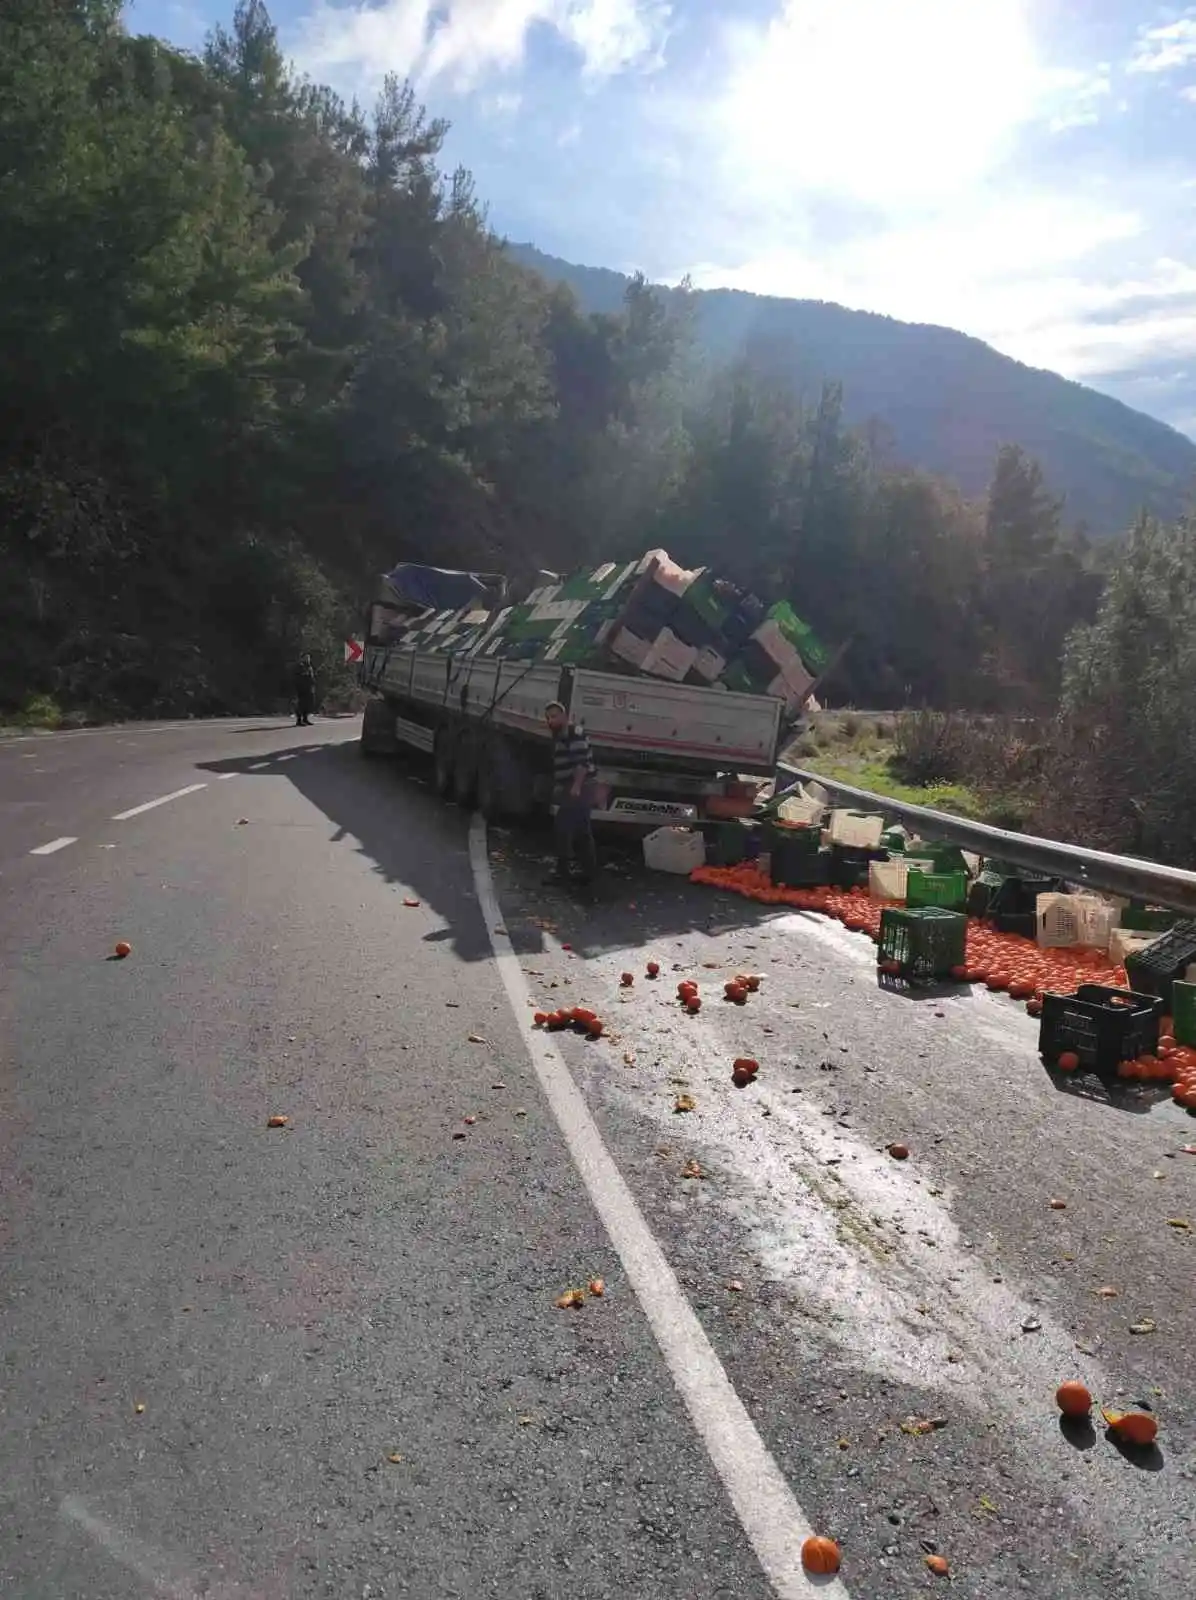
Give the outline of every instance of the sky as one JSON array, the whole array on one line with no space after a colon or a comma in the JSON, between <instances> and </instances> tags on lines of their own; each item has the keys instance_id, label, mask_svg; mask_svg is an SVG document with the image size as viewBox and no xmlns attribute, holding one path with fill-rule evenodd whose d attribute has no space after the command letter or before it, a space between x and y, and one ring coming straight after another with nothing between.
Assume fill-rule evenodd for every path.
<instances>
[{"instance_id":1,"label":"sky","mask_svg":"<svg viewBox=\"0 0 1196 1600\"><path fill-rule=\"evenodd\" d=\"M1196 437L1196 8L1149 0L278 0L269 8L296 68L368 105L387 71L411 78L430 111L452 122L445 159L471 168L496 231L572 261L772 295L817 299L967 331L1021 360L1090 383ZM129 26L198 49L208 27L230 17L234 0L132 0Z\"/></svg>"}]
</instances>

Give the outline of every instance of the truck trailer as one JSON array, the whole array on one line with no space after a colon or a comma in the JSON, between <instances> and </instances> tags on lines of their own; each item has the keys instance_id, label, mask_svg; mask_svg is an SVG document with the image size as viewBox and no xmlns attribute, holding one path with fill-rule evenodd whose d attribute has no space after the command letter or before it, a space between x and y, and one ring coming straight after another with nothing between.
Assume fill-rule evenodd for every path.
<instances>
[{"instance_id":1,"label":"truck trailer","mask_svg":"<svg viewBox=\"0 0 1196 1600\"><path fill-rule=\"evenodd\" d=\"M545 705L558 700L588 735L597 767L594 821L643 830L666 824L723 820L750 813L762 783L773 778L780 747L793 731L794 707L777 696L633 672L545 659L551 644L526 659L492 654L497 627L509 610L463 609L421 627L386 603L370 606L358 682L370 695L363 718L361 750L368 757L417 752L431 759L436 791L493 819L526 817L551 805L551 736L544 719ZM488 604L498 607L510 595L501 594ZM573 616L564 621L577 633Z\"/></svg>"}]
</instances>

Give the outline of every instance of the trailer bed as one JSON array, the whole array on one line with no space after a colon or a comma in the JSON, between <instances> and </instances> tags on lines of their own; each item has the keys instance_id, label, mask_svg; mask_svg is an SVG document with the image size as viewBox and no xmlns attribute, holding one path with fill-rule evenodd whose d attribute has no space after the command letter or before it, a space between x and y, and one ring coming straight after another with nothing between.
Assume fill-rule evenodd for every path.
<instances>
[{"instance_id":1,"label":"trailer bed","mask_svg":"<svg viewBox=\"0 0 1196 1600\"><path fill-rule=\"evenodd\" d=\"M376 692L425 710L431 718L446 711L548 742L543 713L546 702L559 699L585 728L597 758L629 765L648 759L693 772L736 772L772 775L784 708L781 700L647 677L633 677L547 663L473 659L394 646L368 645L360 680Z\"/></svg>"}]
</instances>

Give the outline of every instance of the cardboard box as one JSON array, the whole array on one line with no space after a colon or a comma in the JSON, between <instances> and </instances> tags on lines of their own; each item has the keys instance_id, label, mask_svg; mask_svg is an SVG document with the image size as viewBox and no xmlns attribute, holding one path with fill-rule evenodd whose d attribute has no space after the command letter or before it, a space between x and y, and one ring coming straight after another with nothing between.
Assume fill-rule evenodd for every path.
<instances>
[{"instance_id":1,"label":"cardboard box","mask_svg":"<svg viewBox=\"0 0 1196 1600\"><path fill-rule=\"evenodd\" d=\"M608 647L610 656L642 669L652 647L652 641L639 637L623 626L615 633Z\"/></svg>"},{"instance_id":2,"label":"cardboard box","mask_svg":"<svg viewBox=\"0 0 1196 1600\"><path fill-rule=\"evenodd\" d=\"M713 683L721 677L727 666L726 658L710 646L698 650L693 666L693 671L697 677L707 683Z\"/></svg>"},{"instance_id":3,"label":"cardboard box","mask_svg":"<svg viewBox=\"0 0 1196 1600\"><path fill-rule=\"evenodd\" d=\"M681 682L694 665L697 653L693 647L685 644L670 629L664 628L656 637L648 654L641 665L644 672L672 681Z\"/></svg>"}]
</instances>

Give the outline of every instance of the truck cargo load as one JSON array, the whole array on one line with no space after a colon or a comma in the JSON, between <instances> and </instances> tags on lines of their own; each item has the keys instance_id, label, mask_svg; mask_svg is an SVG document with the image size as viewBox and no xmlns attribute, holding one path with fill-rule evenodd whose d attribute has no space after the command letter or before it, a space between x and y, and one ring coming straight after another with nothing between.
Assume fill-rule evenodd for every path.
<instances>
[{"instance_id":1,"label":"truck cargo load","mask_svg":"<svg viewBox=\"0 0 1196 1600\"><path fill-rule=\"evenodd\" d=\"M599 768L596 819L646 826L666 821L690 823L748 813L761 783L773 777L779 743L809 698L825 655L812 631L784 601L770 607L712 568L686 570L658 548L639 557L516 585L466 585L460 604L403 611L372 606L359 682L374 695L363 722L362 751L375 755L410 748L432 756L437 790L491 814L524 815L547 799L550 738L543 715L546 703L558 700L587 732ZM409 598L434 591L405 581Z\"/></svg>"}]
</instances>

